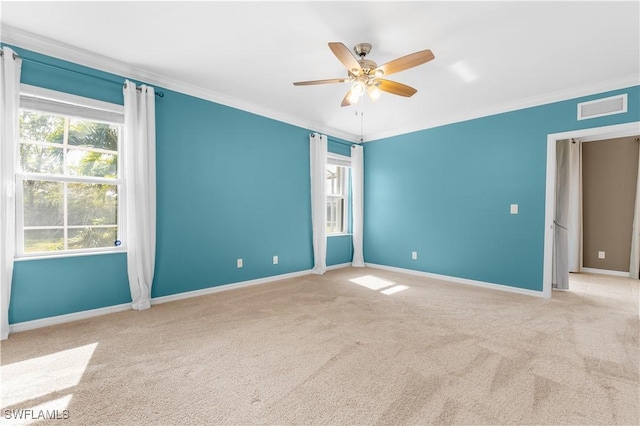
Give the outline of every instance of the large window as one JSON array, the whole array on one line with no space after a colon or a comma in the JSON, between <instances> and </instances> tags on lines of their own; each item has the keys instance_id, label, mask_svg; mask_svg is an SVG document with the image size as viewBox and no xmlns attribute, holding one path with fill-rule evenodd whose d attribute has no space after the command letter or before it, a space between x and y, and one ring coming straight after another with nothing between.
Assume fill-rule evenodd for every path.
<instances>
[{"instance_id":1,"label":"large window","mask_svg":"<svg viewBox=\"0 0 640 426\"><path fill-rule=\"evenodd\" d=\"M350 169L350 158L330 153L327 160L326 182L327 218L326 231L328 235L333 234L340 234L348 232L349 187Z\"/></svg>"},{"instance_id":2,"label":"large window","mask_svg":"<svg viewBox=\"0 0 640 426\"><path fill-rule=\"evenodd\" d=\"M39 89L30 88L33 93L23 93L21 99L19 137L19 171L16 178L17 226L17 256L71 253L111 250L120 246L121 232L120 219L123 185L120 149L122 134L122 115L120 106Z\"/></svg>"}]
</instances>

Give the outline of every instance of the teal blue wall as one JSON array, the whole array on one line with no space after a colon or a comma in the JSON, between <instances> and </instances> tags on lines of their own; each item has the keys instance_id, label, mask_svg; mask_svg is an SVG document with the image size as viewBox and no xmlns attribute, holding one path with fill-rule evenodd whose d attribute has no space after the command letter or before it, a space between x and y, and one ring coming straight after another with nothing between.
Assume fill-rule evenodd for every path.
<instances>
[{"instance_id":1,"label":"teal blue wall","mask_svg":"<svg viewBox=\"0 0 640 426\"><path fill-rule=\"evenodd\" d=\"M338 154L349 157L351 156L351 143L348 142L341 139L328 139L327 148L328 151L333 153Z\"/></svg>"},{"instance_id":2,"label":"teal blue wall","mask_svg":"<svg viewBox=\"0 0 640 426\"><path fill-rule=\"evenodd\" d=\"M326 262L327 266L339 265L351 262L353 256L352 235L337 235L327 237L327 253Z\"/></svg>"},{"instance_id":3,"label":"teal blue wall","mask_svg":"<svg viewBox=\"0 0 640 426\"><path fill-rule=\"evenodd\" d=\"M166 95L156 100L157 164L157 257L152 296L162 296L236 282L310 269L312 265L308 130L158 87ZM126 254L115 254L15 261L9 322L14 323L130 302L126 268ZM21 79L24 83L115 103L123 104L122 85L112 83L27 61L31 59L117 81L125 81L122 77L104 73L14 47L24 59ZM328 259L344 264L344 244L329 243ZM244 258L244 268L236 268L236 258ZM279 255L279 265L272 265L272 255Z\"/></svg>"},{"instance_id":4,"label":"teal blue wall","mask_svg":"<svg viewBox=\"0 0 640 426\"><path fill-rule=\"evenodd\" d=\"M192 97L165 90L165 97L156 103L157 143L158 227L156 273L152 293L154 297L309 269L312 264L308 130L303 129ZM279 265L272 265L272 255L279 255ZM237 269L237 258L243 258L244 268Z\"/></svg>"},{"instance_id":5,"label":"teal blue wall","mask_svg":"<svg viewBox=\"0 0 640 426\"><path fill-rule=\"evenodd\" d=\"M127 262L125 253L109 254L20 261L14 263L14 270L10 311L11 323L54 316L83 310L94 309L131 302L126 269Z\"/></svg>"},{"instance_id":6,"label":"teal blue wall","mask_svg":"<svg viewBox=\"0 0 640 426\"><path fill-rule=\"evenodd\" d=\"M453 124L371 142L365 143L365 208L364 250L366 262L542 291L547 134L635 121L640 120L640 87L629 88ZM576 103L628 92L628 113L580 121L576 119ZM509 204L519 204L519 215L510 215ZM411 251L418 251L418 260L411 260Z\"/></svg>"}]
</instances>

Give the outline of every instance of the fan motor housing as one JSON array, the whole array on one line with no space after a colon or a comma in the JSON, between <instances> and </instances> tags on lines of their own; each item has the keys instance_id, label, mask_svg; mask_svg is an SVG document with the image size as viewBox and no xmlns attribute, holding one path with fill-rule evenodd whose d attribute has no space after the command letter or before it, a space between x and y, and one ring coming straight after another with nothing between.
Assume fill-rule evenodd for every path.
<instances>
[{"instance_id":1,"label":"fan motor housing","mask_svg":"<svg viewBox=\"0 0 640 426\"><path fill-rule=\"evenodd\" d=\"M371 52L372 45L368 43L359 43L354 46L354 51L356 54L362 58Z\"/></svg>"},{"instance_id":2,"label":"fan motor housing","mask_svg":"<svg viewBox=\"0 0 640 426\"><path fill-rule=\"evenodd\" d=\"M358 61L365 74L369 74L372 71L377 68L377 64L374 61L366 59L362 59Z\"/></svg>"},{"instance_id":3,"label":"fan motor housing","mask_svg":"<svg viewBox=\"0 0 640 426\"><path fill-rule=\"evenodd\" d=\"M372 46L370 43L359 43L354 46L353 50L360 58L358 61L363 71L363 74L368 75L372 71L377 68L377 64L373 61L365 58L366 55L370 53Z\"/></svg>"}]
</instances>

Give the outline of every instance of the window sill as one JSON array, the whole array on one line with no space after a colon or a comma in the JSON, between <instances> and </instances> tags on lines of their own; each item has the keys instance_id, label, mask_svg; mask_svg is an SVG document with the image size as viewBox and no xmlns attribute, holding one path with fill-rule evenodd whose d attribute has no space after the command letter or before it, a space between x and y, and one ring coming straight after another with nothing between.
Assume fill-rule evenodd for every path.
<instances>
[{"instance_id":1,"label":"window sill","mask_svg":"<svg viewBox=\"0 0 640 426\"><path fill-rule=\"evenodd\" d=\"M348 236L352 236L352 233L331 233L333 234L328 234L325 236L330 237L335 237Z\"/></svg>"},{"instance_id":2,"label":"window sill","mask_svg":"<svg viewBox=\"0 0 640 426\"><path fill-rule=\"evenodd\" d=\"M116 254L127 253L126 249L120 249L116 250L112 249L102 250L87 252L83 252L75 253L69 252L53 254L31 254L16 256L14 257L14 261L17 262L35 260L55 259L60 258L81 257L85 256L104 255Z\"/></svg>"}]
</instances>

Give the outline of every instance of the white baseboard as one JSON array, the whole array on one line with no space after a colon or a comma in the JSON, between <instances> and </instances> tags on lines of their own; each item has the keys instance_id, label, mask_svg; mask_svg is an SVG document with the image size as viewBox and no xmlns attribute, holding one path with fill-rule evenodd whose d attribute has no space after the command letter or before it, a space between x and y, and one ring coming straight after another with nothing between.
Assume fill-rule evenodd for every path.
<instances>
[{"instance_id":1,"label":"white baseboard","mask_svg":"<svg viewBox=\"0 0 640 426\"><path fill-rule=\"evenodd\" d=\"M10 325L10 333L15 333L99 316L131 309L131 303L126 303L112 306L51 317L17 323ZM150 303L153 305L236 289L246 287L264 284L311 274L311 269L296 272L223 285L197 290L153 298ZM431 273L370 263L365 263L366 267L381 269L468 285L539 297L546 297L542 292L503 285ZM328 266L328 270L350 267L352 263L345 263ZM609 275L613 273L624 274L617 271L603 271ZM601 271L583 268L583 272L592 272ZM629 276L626 274L620 276Z\"/></svg>"},{"instance_id":2,"label":"white baseboard","mask_svg":"<svg viewBox=\"0 0 640 426\"><path fill-rule=\"evenodd\" d=\"M246 281L221 285L198 290L191 291L173 294L171 295L152 298L151 303L153 305L195 297L211 294L219 292L268 283L312 274L310 269L301 271L273 276Z\"/></svg>"},{"instance_id":3,"label":"white baseboard","mask_svg":"<svg viewBox=\"0 0 640 426\"><path fill-rule=\"evenodd\" d=\"M16 333L65 323L128 310L131 309L131 303L123 304L73 313L40 319L10 324L10 333ZM227 284L209 288L165 296L152 298L151 303L152 305L174 301L224 291L245 287L263 284L290 278L298 277L310 274L311 270L302 271L257 279L242 282Z\"/></svg>"},{"instance_id":4,"label":"white baseboard","mask_svg":"<svg viewBox=\"0 0 640 426\"><path fill-rule=\"evenodd\" d=\"M582 269L581 267L581 272L591 273L605 275L624 277L629 277L629 272L609 270L606 270L594 268L589 268L583 267Z\"/></svg>"},{"instance_id":5,"label":"white baseboard","mask_svg":"<svg viewBox=\"0 0 640 426\"><path fill-rule=\"evenodd\" d=\"M346 262L348 263L337 264L329 266L327 266L326 270L333 270L343 268L352 266L350 262Z\"/></svg>"},{"instance_id":6,"label":"white baseboard","mask_svg":"<svg viewBox=\"0 0 640 426\"><path fill-rule=\"evenodd\" d=\"M549 298L541 291L537 291L504 285L462 278L443 275L389 266L369 263L364 264L368 267L386 270L413 275L430 278L462 284L491 289L514 293L543 298Z\"/></svg>"},{"instance_id":7,"label":"white baseboard","mask_svg":"<svg viewBox=\"0 0 640 426\"><path fill-rule=\"evenodd\" d=\"M14 333L26 331L39 328L51 326L79 320L125 311L131 309L131 303L125 303L106 307L83 311L40 319L10 324L10 333Z\"/></svg>"}]
</instances>

